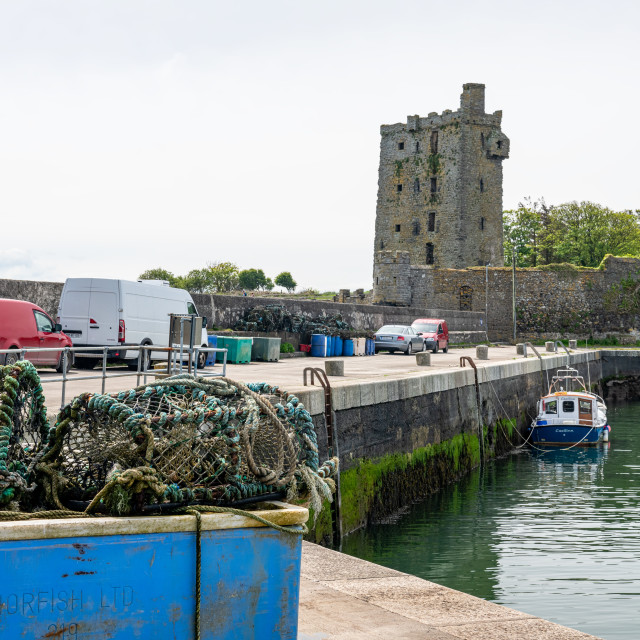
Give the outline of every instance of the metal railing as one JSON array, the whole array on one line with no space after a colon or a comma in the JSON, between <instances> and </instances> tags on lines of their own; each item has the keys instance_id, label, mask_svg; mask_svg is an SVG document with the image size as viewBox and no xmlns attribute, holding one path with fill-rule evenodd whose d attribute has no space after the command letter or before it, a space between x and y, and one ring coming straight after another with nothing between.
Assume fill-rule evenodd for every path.
<instances>
[{"instance_id":1,"label":"metal railing","mask_svg":"<svg viewBox=\"0 0 640 640\"><path fill-rule=\"evenodd\" d=\"M188 347L181 345L174 347L159 347L155 345L125 345L127 346L43 348L35 347L0 350L0 365L5 363L5 354L17 354L19 360L24 360L26 354L34 352L62 352L62 366L61 377L45 378L40 379L41 384L56 383L62 383L61 409L65 404L66 386L69 380L67 363L71 354L77 354L80 358L89 356L90 352L95 352L95 358L102 361L100 374L75 376L71 378L73 382L85 380L102 380L101 393L105 393L106 379L136 376L136 386L140 386L141 378L146 385L148 376L174 375L186 371L202 377L213 377L226 376L227 354L227 348L203 347ZM108 373L107 364L111 352L119 349L129 351L138 351L137 366L135 371ZM210 353L223 353L222 365L222 372L198 370L198 357L201 352ZM151 357L146 355L146 352L167 353L166 369L150 369Z\"/></svg>"}]
</instances>

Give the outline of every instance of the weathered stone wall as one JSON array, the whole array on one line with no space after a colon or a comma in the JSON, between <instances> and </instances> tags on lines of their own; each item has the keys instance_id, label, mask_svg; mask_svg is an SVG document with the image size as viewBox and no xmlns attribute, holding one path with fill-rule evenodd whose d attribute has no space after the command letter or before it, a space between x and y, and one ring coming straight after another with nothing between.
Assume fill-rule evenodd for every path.
<instances>
[{"instance_id":1,"label":"weathered stone wall","mask_svg":"<svg viewBox=\"0 0 640 640\"><path fill-rule=\"evenodd\" d=\"M502 233L502 161L509 156L509 139L500 131L502 112L484 113L484 84L465 84L459 110L455 112L431 113L426 117L408 116L406 124L382 125L374 254L374 271L380 250L402 250L408 252L412 266L429 264L443 268L456 268L489 263L500 266L503 262Z\"/></svg>"},{"instance_id":2,"label":"weathered stone wall","mask_svg":"<svg viewBox=\"0 0 640 640\"><path fill-rule=\"evenodd\" d=\"M58 305L60 297L62 291L63 283L35 281L0 279L0 298L7 298L27 301L37 305L43 309L55 320Z\"/></svg>"},{"instance_id":3,"label":"weathered stone wall","mask_svg":"<svg viewBox=\"0 0 640 640\"><path fill-rule=\"evenodd\" d=\"M424 317L446 318L450 331L467 331L482 330L484 315L480 313L451 311L431 306L423 307L403 307L353 304L283 298L264 298L248 296L236 296L209 294L192 294L200 313L208 317L217 327L232 327L243 315L246 310L258 305L276 304L282 306L292 314L301 314L311 317L340 314L346 322L358 329L375 331L385 324L409 324L417 318Z\"/></svg>"},{"instance_id":4,"label":"weathered stone wall","mask_svg":"<svg viewBox=\"0 0 640 640\"><path fill-rule=\"evenodd\" d=\"M634 342L640 335L640 259L608 257L600 269L580 269L559 265L555 270L533 269L516 269L517 339L546 337L553 338L583 337L592 335L599 338L616 335ZM488 311L487 324L490 337L494 339L509 339L513 334L512 315L512 270L507 267L496 268L434 269L422 266L409 266L399 256L394 265L393 273L396 278L408 276L399 272L399 266L409 272L410 298L404 288L394 300L392 286L377 292L374 284L374 295L381 303L421 305L427 304L442 308L457 309L465 308L478 312ZM383 278L386 265L382 261L377 266L378 278Z\"/></svg>"},{"instance_id":5,"label":"weathered stone wall","mask_svg":"<svg viewBox=\"0 0 640 640\"><path fill-rule=\"evenodd\" d=\"M302 314L312 317L327 315L341 314L344 320L358 329L375 331L385 324L409 324L418 317L447 318L450 331L473 331L482 330L483 313L449 311L431 306L398 308L400 307L346 303L340 303L284 298L198 294L191 294L200 313L210 320L209 326L215 325L224 328L231 328L243 315L246 310L259 305L277 304L282 306L293 314ZM0 297L26 300L38 305L55 318L62 289L63 283L0 279Z\"/></svg>"}]
</instances>

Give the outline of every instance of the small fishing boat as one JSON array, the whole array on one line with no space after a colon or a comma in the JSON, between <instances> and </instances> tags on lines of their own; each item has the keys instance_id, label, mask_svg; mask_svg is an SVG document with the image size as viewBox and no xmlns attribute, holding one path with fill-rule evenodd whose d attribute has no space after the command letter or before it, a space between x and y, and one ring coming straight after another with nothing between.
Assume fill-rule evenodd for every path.
<instances>
[{"instance_id":1,"label":"small fishing boat","mask_svg":"<svg viewBox=\"0 0 640 640\"><path fill-rule=\"evenodd\" d=\"M583 378L576 369L569 368L558 370L551 382L548 394L542 397L538 404L538 413L530 427L530 442L535 445L591 445L608 441L610 428L607 422L606 406L602 398L587 390Z\"/></svg>"}]
</instances>

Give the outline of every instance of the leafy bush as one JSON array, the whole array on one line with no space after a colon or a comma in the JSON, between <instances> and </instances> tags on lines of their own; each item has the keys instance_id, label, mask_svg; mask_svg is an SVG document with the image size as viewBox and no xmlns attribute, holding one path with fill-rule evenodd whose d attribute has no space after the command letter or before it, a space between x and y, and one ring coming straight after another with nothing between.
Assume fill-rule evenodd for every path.
<instances>
[{"instance_id":1,"label":"leafy bush","mask_svg":"<svg viewBox=\"0 0 640 640\"><path fill-rule=\"evenodd\" d=\"M288 342L285 342L280 344L280 353L293 353L295 350L292 344Z\"/></svg>"}]
</instances>

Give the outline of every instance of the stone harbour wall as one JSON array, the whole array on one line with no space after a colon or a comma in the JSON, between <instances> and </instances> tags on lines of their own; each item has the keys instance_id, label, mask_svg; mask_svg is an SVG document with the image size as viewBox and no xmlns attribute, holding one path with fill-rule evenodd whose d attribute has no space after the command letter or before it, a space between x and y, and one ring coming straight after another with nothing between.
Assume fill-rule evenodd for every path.
<instances>
[{"instance_id":1,"label":"stone harbour wall","mask_svg":"<svg viewBox=\"0 0 640 640\"><path fill-rule=\"evenodd\" d=\"M480 464L481 447L474 373L471 367L429 371L399 379L380 379L363 382L348 382L331 388L334 438L338 443L340 461L341 517L343 535L371 522L382 520L400 509L456 480ZM541 362L534 357L490 364L478 370L481 418L483 426L483 448L487 459L497 457L524 443L537 400L547 389L547 377L566 364L566 355L549 355ZM312 415L318 435L320 459L330 456L327 439L323 389L311 387L287 389L296 395ZM614 360L619 352L582 351L571 355L571 366L599 389L604 359ZM326 527L316 526L311 538L317 543L327 539ZM640 357L625 367L636 371Z\"/></svg>"},{"instance_id":2,"label":"stone harbour wall","mask_svg":"<svg viewBox=\"0 0 640 640\"><path fill-rule=\"evenodd\" d=\"M550 268L516 269L516 302L517 336L519 340L545 338L554 339L593 336L597 338L616 336L623 342L635 342L640 336L640 260L635 258L622 258L607 256L599 269L581 269L567 265L555 265ZM513 280L512 269L507 267L472 267L465 269L436 269L425 266L408 265L405 256L392 254L400 252L385 252L377 266L378 282L384 283L384 288L377 290L374 280L374 298L385 304L431 305L442 308L470 310L481 313L487 312L487 324L490 339L510 339L513 333L512 314L513 295L512 286ZM409 286L401 288L394 294L393 287L389 281L390 277L409 281Z\"/></svg>"},{"instance_id":3,"label":"stone harbour wall","mask_svg":"<svg viewBox=\"0 0 640 640\"><path fill-rule=\"evenodd\" d=\"M375 331L385 324L409 324L418 317L447 318L450 331L468 332L483 330L484 313L461 311L452 311L434 307L388 306L281 298L250 296L243 296L191 293L200 313L208 318L210 327L214 325L223 328L231 328L243 315L245 311L255 306L274 304L282 306L291 314L301 314L311 317L327 315L341 314L344 320L357 329ZM29 301L43 308L55 320L63 283L19 280L0 279L0 298L16 299Z\"/></svg>"},{"instance_id":4,"label":"stone harbour wall","mask_svg":"<svg viewBox=\"0 0 640 640\"><path fill-rule=\"evenodd\" d=\"M0 279L0 298L16 299L30 302L39 306L51 316L55 320L59 301L63 286L63 283L39 281Z\"/></svg>"},{"instance_id":5,"label":"stone harbour wall","mask_svg":"<svg viewBox=\"0 0 640 640\"><path fill-rule=\"evenodd\" d=\"M263 306L272 304L284 307L289 313L315 317L340 314L345 321L357 329L375 331L385 324L410 324L414 319L427 317L447 319L450 331L474 331L483 329L484 313L450 310L433 306L385 306L283 298L205 294L192 294L200 313L206 316L217 326L225 328L232 327L243 315L245 311L255 306Z\"/></svg>"}]
</instances>

